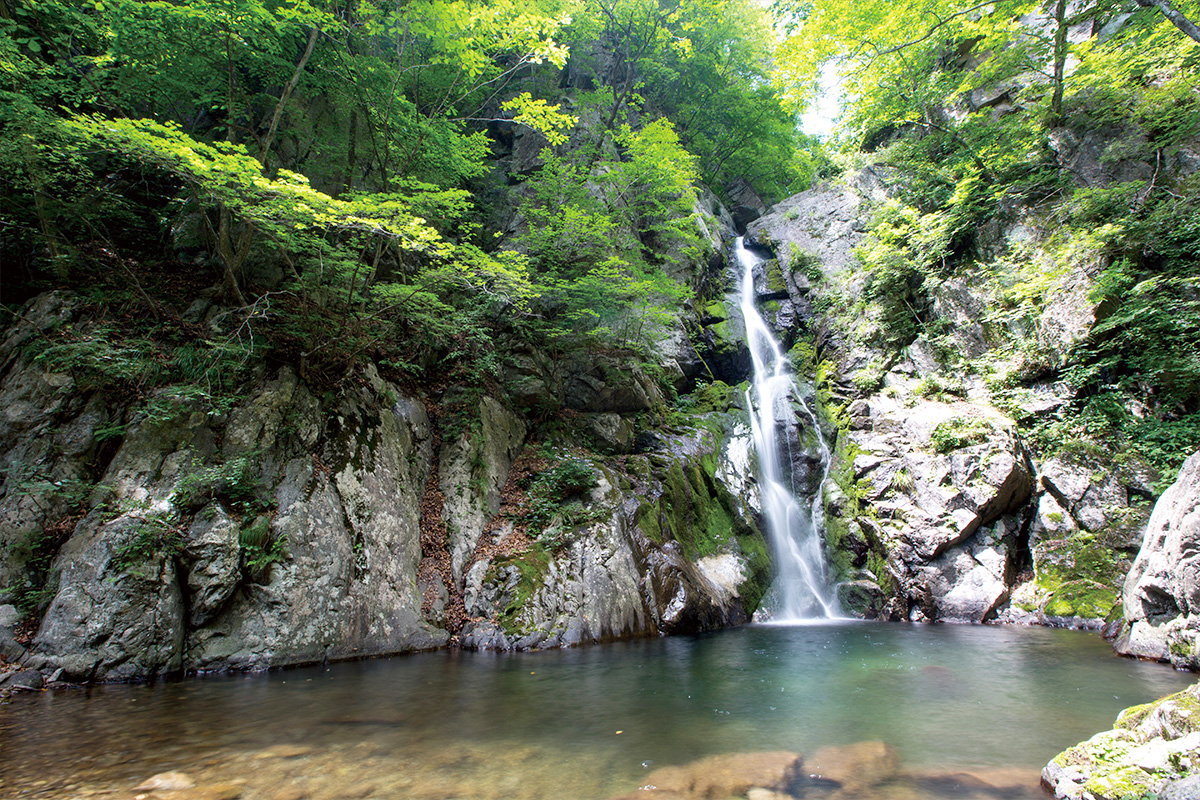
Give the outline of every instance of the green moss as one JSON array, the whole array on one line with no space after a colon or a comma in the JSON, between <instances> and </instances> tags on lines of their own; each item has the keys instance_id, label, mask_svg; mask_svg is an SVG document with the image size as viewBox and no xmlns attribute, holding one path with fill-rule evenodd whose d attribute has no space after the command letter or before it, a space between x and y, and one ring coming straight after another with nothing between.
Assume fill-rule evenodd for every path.
<instances>
[{"instance_id":1,"label":"green moss","mask_svg":"<svg viewBox=\"0 0 1200 800\"><path fill-rule=\"evenodd\" d=\"M776 259L772 259L765 262L764 267L767 283L767 287L770 292L787 292L787 287L779 261Z\"/></svg>"},{"instance_id":2,"label":"green moss","mask_svg":"<svg viewBox=\"0 0 1200 800\"><path fill-rule=\"evenodd\" d=\"M696 414L716 412L726 412L734 404L736 389L723 382L718 380L699 387L689 397L686 410Z\"/></svg>"},{"instance_id":3,"label":"green moss","mask_svg":"<svg viewBox=\"0 0 1200 800\"><path fill-rule=\"evenodd\" d=\"M1046 615L1068 617L1077 616L1091 619L1107 617L1112 609L1119 601L1119 594L1115 588L1101 585L1085 580L1062 583L1053 593L1043 609Z\"/></svg>"},{"instance_id":4,"label":"green moss","mask_svg":"<svg viewBox=\"0 0 1200 800\"><path fill-rule=\"evenodd\" d=\"M504 567L516 566L519 572L519 578L513 599L500 615L499 624L506 633L518 635L526 632L519 623L520 617L526 606L544 584L551 561L551 554L543 548L535 546L523 553L494 561L488 571L488 578L494 580Z\"/></svg>"},{"instance_id":5,"label":"green moss","mask_svg":"<svg viewBox=\"0 0 1200 800\"><path fill-rule=\"evenodd\" d=\"M1084 783L1084 791L1099 797L1114 798L1141 798L1150 794L1153 776L1136 766L1128 766L1114 771L1103 771L1094 775Z\"/></svg>"},{"instance_id":6,"label":"green moss","mask_svg":"<svg viewBox=\"0 0 1200 800\"><path fill-rule=\"evenodd\" d=\"M1107 618L1120 601L1120 586L1124 576L1126 566L1119 553L1101 542L1091 533L1080 533L1068 539L1049 542L1039 545L1034 554L1036 584L1047 599L1042 608L1043 613L1053 616L1093 618Z\"/></svg>"},{"instance_id":7,"label":"green moss","mask_svg":"<svg viewBox=\"0 0 1200 800\"><path fill-rule=\"evenodd\" d=\"M656 503L643 499L635 514L635 525L647 538L656 543L661 544L665 541L659 518L659 508Z\"/></svg>"},{"instance_id":8,"label":"green moss","mask_svg":"<svg viewBox=\"0 0 1200 800\"><path fill-rule=\"evenodd\" d=\"M729 312L725 303L721 301L717 301L709 304L703 308L703 314L709 318L723 321L728 318Z\"/></svg>"},{"instance_id":9,"label":"green moss","mask_svg":"<svg viewBox=\"0 0 1200 800\"><path fill-rule=\"evenodd\" d=\"M744 608L748 614L753 614L758 608L763 597L770 587L772 572L771 561L765 541L758 531L748 531L737 536L737 542L748 571L747 579L739 589Z\"/></svg>"}]
</instances>

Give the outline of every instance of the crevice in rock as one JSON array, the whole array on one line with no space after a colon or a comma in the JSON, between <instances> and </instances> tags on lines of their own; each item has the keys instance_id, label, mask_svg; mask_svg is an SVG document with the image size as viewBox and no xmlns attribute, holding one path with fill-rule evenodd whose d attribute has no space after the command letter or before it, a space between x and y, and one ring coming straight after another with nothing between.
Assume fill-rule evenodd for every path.
<instances>
[{"instance_id":1,"label":"crevice in rock","mask_svg":"<svg viewBox=\"0 0 1200 800\"><path fill-rule=\"evenodd\" d=\"M420 505L420 544L422 557L418 567L418 584L423 587L421 614L431 624L444 627L452 636L451 644L457 644L457 636L467 620L462 589L453 578L448 529L443 515L445 496L440 487L440 470L439 457L442 447L441 407L426 397L422 401L430 423L432 458ZM443 620L435 620L434 608L438 600L437 587L439 582L447 594Z\"/></svg>"}]
</instances>

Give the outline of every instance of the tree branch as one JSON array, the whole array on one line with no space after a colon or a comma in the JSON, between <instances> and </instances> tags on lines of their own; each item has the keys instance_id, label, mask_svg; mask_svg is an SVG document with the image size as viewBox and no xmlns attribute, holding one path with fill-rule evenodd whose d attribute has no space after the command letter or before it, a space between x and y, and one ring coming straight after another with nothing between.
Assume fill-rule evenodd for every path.
<instances>
[{"instance_id":1,"label":"tree branch","mask_svg":"<svg viewBox=\"0 0 1200 800\"><path fill-rule=\"evenodd\" d=\"M320 28L315 26L310 31L305 49L290 79L286 85L276 105L268 131L262 142L259 156L259 160L265 167L284 108L292 93L299 82L308 61L311 56L320 33Z\"/></svg>"},{"instance_id":2,"label":"tree branch","mask_svg":"<svg viewBox=\"0 0 1200 800\"><path fill-rule=\"evenodd\" d=\"M1168 0L1134 0L1138 5L1144 8L1156 8L1173 24L1183 33L1200 44L1200 27L1188 19L1178 10L1172 6Z\"/></svg>"}]
</instances>

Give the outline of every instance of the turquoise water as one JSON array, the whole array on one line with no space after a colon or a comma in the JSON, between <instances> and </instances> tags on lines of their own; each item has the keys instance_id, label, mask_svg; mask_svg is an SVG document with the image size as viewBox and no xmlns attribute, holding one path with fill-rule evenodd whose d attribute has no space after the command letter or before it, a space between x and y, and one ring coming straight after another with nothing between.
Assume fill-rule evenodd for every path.
<instances>
[{"instance_id":1,"label":"turquoise water","mask_svg":"<svg viewBox=\"0 0 1200 800\"><path fill-rule=\"evenodd\" d=\"M281 785L318 799L365 791L365 796L427 798L605 798L636 789L648 771L718 753L785 749L807 754L823 746L879 739L895 747L909 769L1029 769L1029 796L1037 797L1035 772L1059 751L1110 726L1119 710L1184 688L1193 678L1160 665L1117 658L1095 634L1034 628L844 623L793 627L753 626L700 637L643 640L561 651L503 654L447 651L246 676L221 676L144 686L110 686L18 696L0 710L0 796L72 797L130 787L158 772L181 769L201 782L242 781L244 799L275 798Z\"/></svg>"}]
</instances>

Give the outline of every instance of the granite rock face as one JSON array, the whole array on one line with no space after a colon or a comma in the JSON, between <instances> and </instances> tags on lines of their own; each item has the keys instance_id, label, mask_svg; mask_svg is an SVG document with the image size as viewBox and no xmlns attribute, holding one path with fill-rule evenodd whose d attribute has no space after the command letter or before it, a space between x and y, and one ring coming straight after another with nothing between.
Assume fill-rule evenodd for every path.
<instances>
[{"instance_id":1,"label":"granite rock face","mask_svg":"<svg viewBox=\"0 0 1200 800\"><path fill-rule=\"evenodd\" d=\"M782 201L748 226L745 243L766 257L754 275L761 308L804 379L807 371L819 385L808 388L835 448L831 479L823 486L827 544L849 608L864 616L925 621L999 621L1097 627L1110 619L1145 520L1157 477L1135 463L1116 464L1099 452L1065 453L1039 463L1021 436L1030 421L1065 409L1073 390L1045 370L1064 364L1069 352L1097 324L1098 310L1093 298L1097 265L1085 259L1056 274L1044 308L1029 330L1001 330L991 312L1002 299L991 296L988 279L967 267L927 276L905 312L921 317L909 341L898 341L881 299L871 293L872 269L858 261L875 213L895 194L896 171L876 164L849 176L843 185L819 186ZM991 259L1019 249L1024 259L1048 258L1020 209L1010 208L977 233L979 251ZM1015 336L1035 344L1043 373L1027 379L1031 366L1013 363L1002 343Z\"/></svg>"},{"instance_id":2,"label":"granite rock face","mask_svg":"<svg viewBox=\"0 0 1200 800\"><path fill-rule=\"evenodd\" d=\"M1126 630L1117 642L1117 650L1123 654L1171 662L1178 667L1200 669L1200 453L1196 453L1184 463L1176 480L1158 500L1145 530L1140 550L1125 580L1123 601Z\"/></svg>"},{"instance_id":3,"label":"granite rock face","mask_svg":"<svg viewBox=\"0 0 1200 800\"><path fill-rule=\"evenodd\" d=\"M7 586L28 587L14 599L38 605L40 624L27 646L14 637L21 613L0 628L0 656L29 668L79 681L138 679L181 672L251 669L460 645L504 649L561 646L641 635L701 631L744 621L764 590L770 569L755 518L750 460L727 415L716 414L690 432L663 437L639 434L632 415L663 402L656 382L606 354L548 374L543 354L527 353L526 369L548 381L532 393L570 390L578 409L565 440L584 443L597 486L518 547L495 550L516 523L499 512L514 490L514 465L521 454L535 450L528 419L494 396L477 396L468 427L451 436L419 401L366 365L339 394L317 395L288 367L258 372L231 409L216 414L182 387L160 387L149 403L120 402L31 356L29 342L67 322L87 328L76 300L51 293L32 302L0 348L4 484L0 500L0 572ZM423 575L422 565L443 560L447 569ZM445 534L429 536L433 519ZM447 610L461 601L459 619Z\"/></svg>"}]
</instances>

